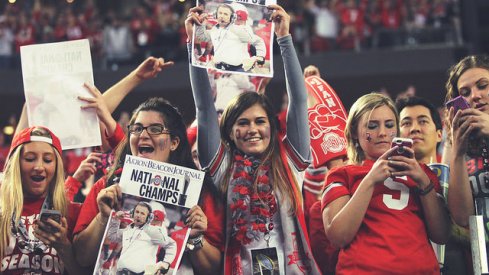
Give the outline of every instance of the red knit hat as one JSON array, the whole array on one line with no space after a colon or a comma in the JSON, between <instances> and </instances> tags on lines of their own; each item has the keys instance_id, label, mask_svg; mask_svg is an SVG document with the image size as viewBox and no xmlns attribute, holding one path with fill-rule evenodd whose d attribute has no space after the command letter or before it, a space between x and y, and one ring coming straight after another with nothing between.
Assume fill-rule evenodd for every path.
<instances>
[{"instance_id":1,"label":"red knit hat","mask_svg":"<svg viewBox=\"0 0 489 275\"><path fill-rule=\"evenodd\" d=\"M62 151L61 143L58 137L51 131L47 128L42 126L34 126L24 129L15 135L12 141L9 152L8 157L10 158L11 153L21 144L28 143L34 141L40 141L45 142L53 146L61 155ZM32 131L39 128L46 130L50 134L51 138L40 136L35 136L37 135L32 136Z\"/></svg>"}]
</instances>

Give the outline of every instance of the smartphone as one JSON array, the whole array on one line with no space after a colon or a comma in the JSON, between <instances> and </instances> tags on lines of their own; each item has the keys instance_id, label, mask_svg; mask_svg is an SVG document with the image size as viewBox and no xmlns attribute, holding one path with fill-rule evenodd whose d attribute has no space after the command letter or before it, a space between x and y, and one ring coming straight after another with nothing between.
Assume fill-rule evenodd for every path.
<instances>
[{"instance_id":1,"label":"smartphone","mask_svg":"<svg viewBox=\"0 0 489 275\"><path fill-rule=\"evenodd\" d=\"M447 102L445 104L448 109L453 106L454 110L454 114L455 114L459 111L457 110L463 110L469 108L470 108L470 104L468 103L466 99L461 96L458 96L451 100L450 100Z\"/></svg>"},{"instance_id":2,"label":"smartphone","mask_svg":"<svg viewBox=\"0 0 489 275\"><path fill-rule=\"evenodd\" d=\"M57 210L43 209L42 208L40 215L40 219L46 226L47 230L53 233L55 233L59 230L51 225L46 221L50 218L60 224L61 224L61 212Z\"/></svg>"},{"instance_id":3,"label":"smartphone","mask_svg":"<svg viewBox=\"0 0 489 275\"><path fill-rule=\"evenodd\" d=\"M391 147L395 147L395 146L399 147L390 155L393 156L397 156L395 155L404 156L410 158L412 157L411 153L407 150L405 148L407 147L412 148L413 142L413 140L409 138L404 138L396 137L392 140Z\"/></svg>"}]
</instances>

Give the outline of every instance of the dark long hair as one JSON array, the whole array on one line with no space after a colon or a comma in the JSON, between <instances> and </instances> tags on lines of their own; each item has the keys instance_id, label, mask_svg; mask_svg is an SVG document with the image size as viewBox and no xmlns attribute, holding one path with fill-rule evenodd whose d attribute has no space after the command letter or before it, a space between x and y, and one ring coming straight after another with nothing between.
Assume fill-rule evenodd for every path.
<instances>
[{"instance_id":1,"label":"dark long hair","mask_svg":"<svg viewBox=\"0 0 489 275\"><path fill-rule=\"evenodd\" d=\"M244 111L257 104L265 110L270 124L270 143L266 150L261 155L262 164L270 160L270 170L272 179L271 183L274 190L280 191L289 202L291 206L290 212L296 211L301 202L297 202L296 199L301 197L296 194L294 196L294 190L291 185L298 182L289 182L285 166L288 163L283 163L280 153L280 149L278 133L279 124L273 107L265 95L252 92L239 94L234 100L229 103L222 116L220 123L220 129L221 139L230 151L232 155L230 159L229 167L232 167L232 163L234 159L234 154L238 149L230 136L233 126L239 117ZM228 169L224 178L224 182L219 184L222 197L226 195L229 184L232 169ZM255 186L257 184L255 179Z\"/></svg>"},{"instance_id":2,"label":"dark long hair","mask_svg":"<svg viewBox=\"0 0 489 275\"><path fill-rule=\"evenodd\" d=\"M175 107L167 100L163 98L150 98L139 105L133 112L129 125L133 124L140 112L145 111L153 111L159 113L162 117L165 125L170 132L171 139L179 138L179 142L178 147L174 150L170 152L169 160L168 163L198 170L192 158L190 145L187 138L186 129L182 116L176 107ZM123 167L124 161L126 155L132 155L129 142L129 137L130 133L128 132L125 139L118 145L115 151L115 161L107 176L108 179L107 186L112 185L115 176L114 172Z\"/></svg>"},{"instance_id":3,"label":"dark long hair","mask_svg":"<svg viewBox=\"0 0 489 275\"><path fill-rule=\"evenodd\" d=\"M447 81L445 85L446 89L446 96L445 101L452 99L459 95L457 84L460 77L463 73L469 69L474 68L480 68L485 69L489 71L489 55L470 55L472 56L467 56L451 67L448 72L449 74Z\"/></svg>"},{"instance_id":4,"label":"dark long hair","mask_svg":"<svg viewBox=\"0 0 489 275\"><path fill-rule=\"evenodd\" d=\"M451 67L448 72L448 78L445 85L446 91L445 103L446 102L458 96L459 92L457 85L459 79L463 73L470 69L475 68L480 68L485 69L489 71L489 55L471 55L467 56ZM448 120L448 111L449 110L445 109L445 116L444 120L447 127L447 132L451 132L451 121ZM450 145L452 142L452 138L449 134L447 140Z\"/></svg>"}]
</instances>

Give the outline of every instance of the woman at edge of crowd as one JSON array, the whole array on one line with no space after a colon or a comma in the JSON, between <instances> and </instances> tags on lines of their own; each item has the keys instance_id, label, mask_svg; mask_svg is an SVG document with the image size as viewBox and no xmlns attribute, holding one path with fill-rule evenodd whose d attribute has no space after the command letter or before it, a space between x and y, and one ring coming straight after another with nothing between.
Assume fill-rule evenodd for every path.
<instances>
[{"instance_id":1,"label":"woman at edge of crowd","mask_svg":"<svg viewBox=\"0 0 489 275\"><path fill-rule=\"evenodd\" d=\"M351 107L345 131L348 145L348 156L352 164L333 169L327 174L322 203L325 232L332 243L341 248L335 274L357 274L365 271L390 273L394 270L402 274L420 273L425 274L440 274L439 266L429 240L442 244L446 242L449 233L448 214L445 208L438 179L426 165L421 165L414 159L414 151L408 147L404 147L408 154L404 156L395 154L398 146L391 147L391 140L399 134L399 121L397 111L391 99L380 94L372 93L360 97Z\"/></svg>"},{"instance_id":2,"label":"woman at edge of crowd","mask_svg":"<svg viewBox=\"0 0 489 275\"><path fill-rule=\"evenodd\" d=\"M219 126L206 69L190 66L190 75L193 93L197 109L199 158L202 166L207 168L216 185L221 192L224 201L228 201L226 208L226 249L224 253L224 274L252 274L254 267L258 268L259 263L252 261L259 255L267 255L268 259L276 263L273 268L281 274L320 274L310 250L302 207L302 199L298 182L302 183L301 173L307 166L310 155L309 138L303 139L309 133L307 119L307 95L301 68L296 55L289 31L290 17L279 5L270 5L266 7L273 11L271 18L275 23L275 32L284 62L287 81L287 91L290 97L287 120L287 136L283 141L279 141L277 121L272 107L264 95L256 93L242 93L226 108ZM193 34L193 25L202 23L205 17L202 7L195 7L190 9L185 25L189 41Z\"/></svg>"},{"instance_id":3,"label":"woman at edge of crowd","mask_svg":"<svg viewBox=\"0 0 489 275\"><path fill-rule=\"evenodd\" d=\"M449 154L450 171L448 199L448 206L455 222L462 227L469 228L469 216L477 214L483 215L486 235L489 233L487 225L488 221L487 209L489 205L489 157L488 148L489 126L489 55L472 55L464 58L450 68L446 86L446 102L460 95L469 103L470 108L455 112L453 107L448 110L447 125L450 133L449 140L451 147L445 148Z\"/></svg>"},{"instance_id":4,"label":"woman at edge of crowd","mask_svg":"<svg viewBox=\"0 0 489 275\"><path fill-rule=\"evenodd\" d=\"M47 128L35 126L20 131L14 136L6 164L4 178L0 188L0 233L1 243L0 258L2 262L1 274L23 274L27 272L40 272L44 274L62 274L64 270L71 274L86 274L87 270L80 267L75 258L71 240L71 234L79 212L79 206L70 202L67 198L64 187L64 172L61 154L61 144L58 138ZM39 215L43 209L57 210L62 214L59 222L51 218L41 222ZM17 254L17 260L12 259ZM50 259L52 265L48 264ZM10 256L10 261L6 258ZM61 264L57 259L61 260Z\"/></svg>"}]
</instances>

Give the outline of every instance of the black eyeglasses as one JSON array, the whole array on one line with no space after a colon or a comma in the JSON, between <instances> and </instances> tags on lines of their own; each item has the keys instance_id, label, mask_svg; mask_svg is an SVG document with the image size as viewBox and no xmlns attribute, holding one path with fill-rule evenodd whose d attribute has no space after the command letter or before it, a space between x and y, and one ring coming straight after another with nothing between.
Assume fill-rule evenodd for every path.
<instances>
[{"instance_id":1,"label":"black eyeglasses","mask_svg":"<svg viewBox=\"0 0 489 275\"><path fill-rule=\"evenodd\" d=\"M139 124L131 124L133 125L128 125L128 129L129 133L136 135L140 135L143 131L144 130L146 130L149 135L169 134L170 132L164 125L160 124L153 124L145 127Z\"/></svg>"}]
</instances>

